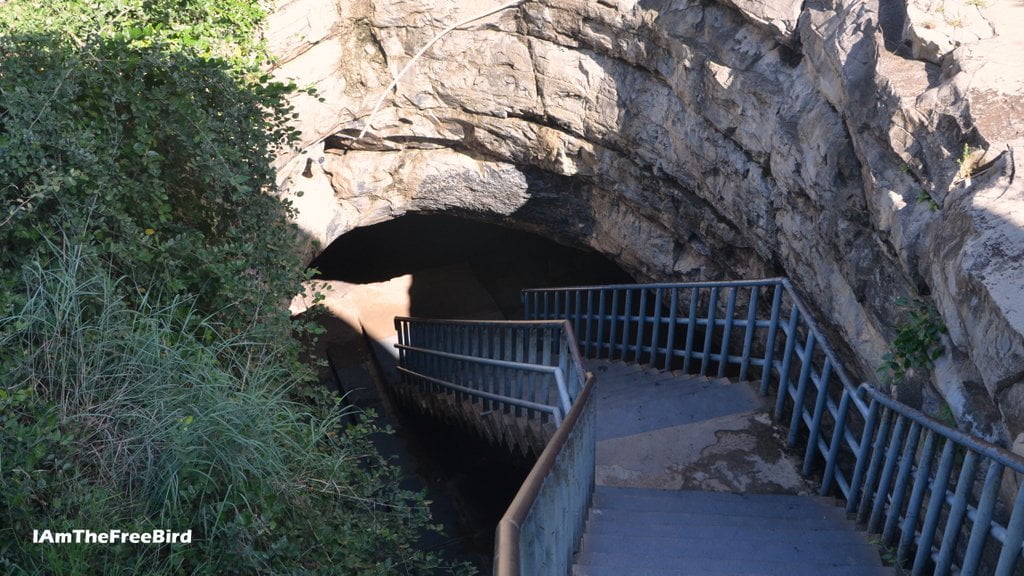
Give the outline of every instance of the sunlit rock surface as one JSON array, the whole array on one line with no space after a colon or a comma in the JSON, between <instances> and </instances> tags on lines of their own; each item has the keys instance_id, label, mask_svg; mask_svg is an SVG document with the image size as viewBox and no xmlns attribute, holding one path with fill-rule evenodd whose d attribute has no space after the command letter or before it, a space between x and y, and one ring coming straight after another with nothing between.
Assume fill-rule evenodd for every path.
<instances>
[{"instance_id":1,"label":"sunlit rock surface","mask_svg":"<svg viewBox=\"0 0 1024 576\"><path fill-rule=\"evenodd\" d=\"M389 84L419 49L446 27L503 4L492 0L297 0L279 4L265 33L278 60L274 74L319 92L295 98L303 148L280 157L280 178L301 213L301 225L315 244L325 245L348 230L416 211L445 211L523 228L607 254L640 279L690 280L788 275L794 280L857 377L872 381L902 318L894 303L898 297L925 295L934 301L949 330L946 355L932 372L894 390L904 400L917 404L935 395L919 391L930 378L961 424L1008 444L1024 427L1024 187L1017 171L1024 158L1024 35L1024 6L1014 0L948 0L800 2L785 0L532 0L446 34L414 64L372 118L370 112Z\"/></svg>"}]
</instances>

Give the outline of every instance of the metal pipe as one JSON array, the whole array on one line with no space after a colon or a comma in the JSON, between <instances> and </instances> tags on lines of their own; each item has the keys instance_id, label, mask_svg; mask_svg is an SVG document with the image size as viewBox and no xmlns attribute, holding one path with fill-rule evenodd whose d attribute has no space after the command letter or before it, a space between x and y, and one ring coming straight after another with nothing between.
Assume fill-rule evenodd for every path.
<instances>
[{"instance_id":1,"label":"metal pipe","mask_svg":"<svg viewBox=\"0 0 1024 576\"><path fill-rule=\"evenodd\" d=\"M746 381L748 371L750 364L750 358L752 350L753 338L756 331L756 319L758 299L760 286L752 286L748 303L748 313L745 326L744 340L739 378L738 376L739 381Z\"/></svg>"},{"instance_id":2,"label":"metal pipe","mask_svg":"<svg viewBox=\"0 0 1024 576\"><path fill-rule=\"evenodd\" d=\"M557 426L562 419L562 414L559 407L532 402L475 389L462 386L437 378L418 373L400 366L398 366L398 371L413 377L422 379L433 383L445 388L465 393L476 397L487 398L501 402L552 414Z\"/></svg>"}]
</instances>

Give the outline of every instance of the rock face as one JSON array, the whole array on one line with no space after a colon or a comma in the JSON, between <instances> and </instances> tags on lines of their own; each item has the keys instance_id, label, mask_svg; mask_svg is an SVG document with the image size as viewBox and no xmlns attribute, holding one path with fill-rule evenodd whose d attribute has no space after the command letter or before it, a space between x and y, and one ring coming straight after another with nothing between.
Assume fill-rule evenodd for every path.
<instances>
[{"instance_id":1,"label":"rock face","mask_svg":"<svg viewBox=\"0 0 1024 576\"><path fill-rule=\"evenodd\" d=\"M788 275L794 280L857 376L877 381L877 371L904 318L894 303L902 296L931 298L948 328L945 353L930 378L961 424L1007 444L1024 428L1024 186L1015 170L1024 160L1023 43L1014 26L1024 22L1024 6L1012 0L810 1L781 0L530 0L445 34L414 63L372 118L374 103L415 53L446 27L502 5L496 0L294 0L279 6L266 29L269 46L280 58L275 74L318 89L320 98L300 94L295 101L305 148L280 159L281 182L293 197L313 246L323 246L348 230L416 211L444 211L533 231L607 254L639 279L690 280ZM921 382L899 386L895 393L914 403L921 398Z\"/></svg>"}]
</instances>

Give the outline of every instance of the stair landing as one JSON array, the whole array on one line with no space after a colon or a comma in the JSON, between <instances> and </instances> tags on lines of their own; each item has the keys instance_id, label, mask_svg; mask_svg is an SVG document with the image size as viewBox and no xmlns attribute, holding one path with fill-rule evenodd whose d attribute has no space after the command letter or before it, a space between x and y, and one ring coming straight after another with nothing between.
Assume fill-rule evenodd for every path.
<instances>
[{"instance_id":1,"label":"stair landing","mask_svg":"<svg viewBox=\"0 0 1024 576\"><path fill-rule=\"evenodd\" d=\"M815 490L799 475L800 463L782 449L785 440L771 423L768 406L749 383L685 375L605 360L589 360L585 366L597 376L597 456L596 479L598 485L676 490L702 490L724 492L811 494Z\"/></svg>"}]
</instances>

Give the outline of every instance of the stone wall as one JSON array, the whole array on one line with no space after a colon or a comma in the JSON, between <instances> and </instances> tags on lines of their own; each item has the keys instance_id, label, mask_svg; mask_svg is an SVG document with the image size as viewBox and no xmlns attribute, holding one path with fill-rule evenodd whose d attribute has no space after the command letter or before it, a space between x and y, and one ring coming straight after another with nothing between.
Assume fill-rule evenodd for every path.
<instances>
[{"instance_id":1,"label":"stone wall","mask_svg":"<svg viewBox=\"0 0 1024 576\"><path fill-rule=\"evenodd\" d=\"M1024 428L1024 185L1014 173L1024 155L1024 71L1024 41L1013 40L1015 22L1024 23L1024 6L1012 0L946 0L811 2L788 0L531 0L451 32L423 54L372 118L374 103L415 52L447 26L503 4L494 0L296 0L279 6L266 29L279 77L318 87L318 97L296 96L304 148L280 158L280 180L299 208L313 251L353 228L394 218L410 211L444 211L529 230L605 253L641 280L689 280L790 275L857 376L873 381L902 319L896 298L924 296L933 300L948 328L947 351L932 374L919 374L893 392L915 405L941 394L963 426L1007 444Z\"/></svg>"}]
</instances>

